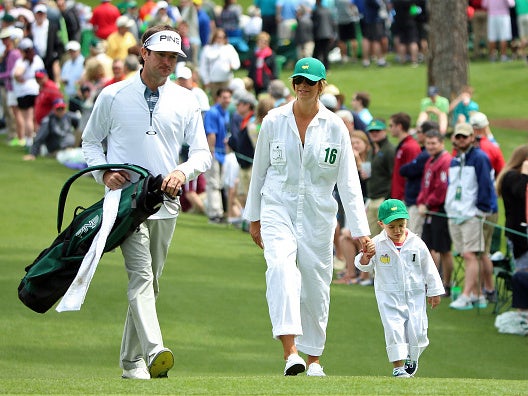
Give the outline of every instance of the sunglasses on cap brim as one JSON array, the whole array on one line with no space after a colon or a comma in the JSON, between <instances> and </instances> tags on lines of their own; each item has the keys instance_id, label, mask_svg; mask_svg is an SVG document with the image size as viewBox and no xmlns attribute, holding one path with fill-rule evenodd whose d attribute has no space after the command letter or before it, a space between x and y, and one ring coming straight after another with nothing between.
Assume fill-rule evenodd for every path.
<instances>
[{"instance_id":1,"label":"sunglasses on cap brim","mask_svg":"<svg viewBox=\"0 0 528 396\"><path fill-rule=\"evenodd\" d=\"M311 86L315 86L318 82L319 81L314 81L307 78L303 76L296 76L292 78L293 84L298 85L302 84L304 81L307 85Z\"/></svg>"}]
</instances>

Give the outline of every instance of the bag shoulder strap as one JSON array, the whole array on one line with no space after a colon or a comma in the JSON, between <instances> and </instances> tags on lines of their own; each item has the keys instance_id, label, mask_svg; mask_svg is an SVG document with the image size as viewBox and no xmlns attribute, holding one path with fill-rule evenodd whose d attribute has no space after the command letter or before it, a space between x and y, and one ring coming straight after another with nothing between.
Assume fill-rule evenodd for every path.
<instances>
[{"instance_id":1,"label":"bag shoulder strap","mask_svg":"<svg viewBox=\"0 0 528 396\"><path fill-rule=\"evenodd\" d=\"M124 169L133 171L139 174L142 178L146 178L150 174L148 170L140 166L131 164L102 164L85 168L72 176L66 181L60 193L58 205L57 225L57 229L59 233L61 232L62 220L63 222L64 209L68 193L70 188L74 181L78 179L81 176L89 172L100 170L117 169Z\"/></svg>"}]
</instances>

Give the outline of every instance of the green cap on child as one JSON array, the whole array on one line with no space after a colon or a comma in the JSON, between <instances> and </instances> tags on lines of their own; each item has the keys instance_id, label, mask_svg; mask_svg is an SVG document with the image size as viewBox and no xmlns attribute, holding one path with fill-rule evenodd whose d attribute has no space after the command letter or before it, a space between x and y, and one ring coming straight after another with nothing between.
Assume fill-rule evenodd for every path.
<instances>
[{"instance_id":1,"label":"green cap on child","mask_svg":"<svg viewBox=\"0 0 528 396\"><path fill-rule=\"evenodd\" d=\"M409 219L409 215L407 209L405 205L401 200L395 199L386 199L380 206L378 210L378 219L385 224L388 224L393 221L397 219Z\"/></svg>"}]
</instances>

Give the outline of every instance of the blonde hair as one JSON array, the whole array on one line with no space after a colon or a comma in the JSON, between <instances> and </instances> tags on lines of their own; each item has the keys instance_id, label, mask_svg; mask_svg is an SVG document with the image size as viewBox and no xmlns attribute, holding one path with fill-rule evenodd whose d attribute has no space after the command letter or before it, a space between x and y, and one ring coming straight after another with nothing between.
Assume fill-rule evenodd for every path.
<instances>
[{"instance_id":1,"label":"blonde hair","mask_svg":"<svg viewBox=\"0 0 528 396\"><path fill-rule=\"evenodd\" d=\"M505 174L511 170L516 171L520 173L521 168L524 161L528 159L528 145L523 145L516 148L512 153L510 158L498 176L496 182L496 190L498 195L501 195L502 182Z\"/></svg>"},{"instance_id":2,"label":"blonde hair","mask_svg":"<svg viewBox=\"0 0 528 396\"><path fill-rule=\"evenodd\" d=\"M266 32L262 31L264 32L259 33L256 38L257 42L258 40L262 40L266 41L267 44L269 44L271 39L270 35Z\"/></svg>"},{"instance_id":3,"label":"blonde hair","mask_svg":"<svg viewBox=\"0 0 528 396\"><path fill-rule=\"evenodd\" d=\"M350 133L350 139L355 138L359 139L365 143L366 147L366 152L361 155L362 159L362 160L366 160L368 154L371 148L371 146L370 142L366 133L360 130L355 130Z\"/></svg>"}]
</instances>

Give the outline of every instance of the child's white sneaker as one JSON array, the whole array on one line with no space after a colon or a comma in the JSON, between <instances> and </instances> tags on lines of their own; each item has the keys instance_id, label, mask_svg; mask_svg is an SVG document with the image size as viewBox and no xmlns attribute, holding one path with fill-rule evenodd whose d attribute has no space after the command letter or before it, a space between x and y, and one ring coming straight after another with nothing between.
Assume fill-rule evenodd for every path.
<instances>
[{"instance_id":1,"label":"child's white sneaker","mask_svg":"<svg viewBox=\"0 0 528 396\"><path fill-rule=\"evenodd\" d=\"M393 369L393 374L392 372L393 377L402 378L408 378L412 377L405 371L404 367L398 367Z\"/></svg>"},{"instance_id":2,"label":"child's white sneaker","mask_svg":"<svg viewBox=\"0 0 528 396\"><path fill-rule=\"evenodd\" d=\"M323 370L322 366L318 363L314 362L315 363L311 363L308 367L307 374L307 376L317 376L322 377L326 376L326 375Z\"/></svg>"}]
</instances>

